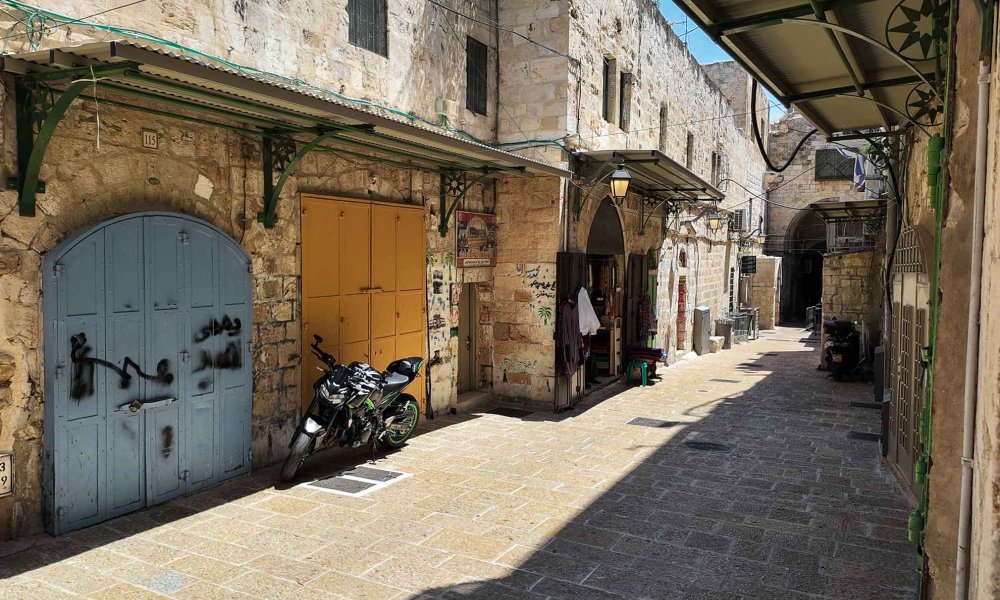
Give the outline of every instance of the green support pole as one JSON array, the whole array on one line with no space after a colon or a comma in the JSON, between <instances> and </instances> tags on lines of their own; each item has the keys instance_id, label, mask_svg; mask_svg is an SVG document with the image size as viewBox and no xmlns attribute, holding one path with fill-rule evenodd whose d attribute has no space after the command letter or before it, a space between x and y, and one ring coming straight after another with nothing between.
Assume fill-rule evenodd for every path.
<instances>
[{"instance_id":1,"label":"green support pole","mask_svg":"<svg viewBox=\"0 0 1000 600\"><path fill-rule=\"evenodd\" d=\"M19 191L18 203L20 216L35 216L36 193L44 190L44 185L38 179L45 153L57 126L74 100L92 83L87 81L80 81L70 84L62 93L42 120L37 135L33 132L33 124L36 116L30 92L25 81L18 79L15 83L15 94L17 105L17 142L18 176L16 184Z\"/></svg>"},{"instance_id":2,"label":"green support pole","mask_svg":"<svg viewBox=\"0 0 1000 600\"><path fill-rule=\"evenodd\" d=\"M274 163L270 160L272 152L270 137L265 137L264 146L264 172L265 186L264 209L258 216L258 221L262 222L266 228L273 228L277 220L277 207L282 189L289 177L293 174L304 157L324 141L334 135L337 131L328 131L319 135L296 152L277 180L272 189L269 184Z\"/></svg>"}]
</instances>

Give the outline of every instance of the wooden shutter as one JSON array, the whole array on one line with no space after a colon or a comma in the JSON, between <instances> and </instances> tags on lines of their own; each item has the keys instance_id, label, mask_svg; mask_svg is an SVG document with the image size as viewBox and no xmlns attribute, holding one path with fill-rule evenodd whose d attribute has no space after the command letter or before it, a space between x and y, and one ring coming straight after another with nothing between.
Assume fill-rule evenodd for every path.
<instances>
[{"instance_id":1,"label":"wooden shutter","mask_svg":"<svg viewBox=\"0 0 1000 600\"><path fill-rule=\"evenodd\" d=\"M387 0L348 0L349 32L349 43L361 47L386 57L388 56L387 27Z\"/></svg>"},{"instance_id":2,"label":"wooden shutter","mask_svg":"<svg viewBox=\"0 0 1000 600\"><path fill-rule=\"evenodd\" d=\"M472 112L483 115L487 115L488 91L488 46L471 37L467 37L467 90L466 106Z\"/></svg>"}]
</instances>

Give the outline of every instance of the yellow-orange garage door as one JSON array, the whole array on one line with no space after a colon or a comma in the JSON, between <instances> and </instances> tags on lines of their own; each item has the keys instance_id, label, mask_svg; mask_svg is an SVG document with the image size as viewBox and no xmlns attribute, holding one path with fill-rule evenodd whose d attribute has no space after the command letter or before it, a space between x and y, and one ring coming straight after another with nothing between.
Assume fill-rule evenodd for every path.
<instances>
[{"instance_id":1,"label":"yellow-orange garage door","mask_svg":"<svg viewBox=\"0 0 1000 600\"><path fill-rule=\"evenodd\" d=\"M304 195L302 201L303 369L302 374L303 406L311 400L312 385L318 374L315 368L319 363L307 349L315 333L324 338L324 347L341 362L365 361L382 371L392 360L409 356L426 357L425 254L424 208ZM423 402L424 382L421 378L406 390Z\"/></svg>"}]
</instances>

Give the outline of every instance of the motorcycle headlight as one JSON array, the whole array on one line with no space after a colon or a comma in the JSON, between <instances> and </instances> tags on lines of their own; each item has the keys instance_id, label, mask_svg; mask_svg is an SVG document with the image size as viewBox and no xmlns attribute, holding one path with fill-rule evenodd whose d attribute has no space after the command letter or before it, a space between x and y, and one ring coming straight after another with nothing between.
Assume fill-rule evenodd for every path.
<instances>
[{"instance_id":1,"label":"motorcycle headlight","mask_svg":"<svg viewBox=\"0 0 1000 600\"><path fill-rule=\"evenodd\" d=\"M317 386L317 391L321 399L332 404L338 404L344 401L345 396L341 387L332 382L324 382Z\"/></svg>"}]
</instances>

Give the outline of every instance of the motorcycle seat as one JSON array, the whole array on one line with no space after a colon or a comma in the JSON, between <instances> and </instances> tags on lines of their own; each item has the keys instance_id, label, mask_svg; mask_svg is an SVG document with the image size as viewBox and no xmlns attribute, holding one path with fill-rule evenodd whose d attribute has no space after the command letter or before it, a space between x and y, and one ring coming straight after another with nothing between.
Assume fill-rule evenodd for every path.
<instances>
[{"instance_id":1,"label":"motorcycle seat","mask_svg":"<svg viewBox=\"0 0 1000 600\"><path fill-rule=\"evenodd\" d=\"M384 393L390 393L403 388L409 383L410 379L404 375L397 373L389 372L385 378Z\"/></svg>"}]
</instances>

